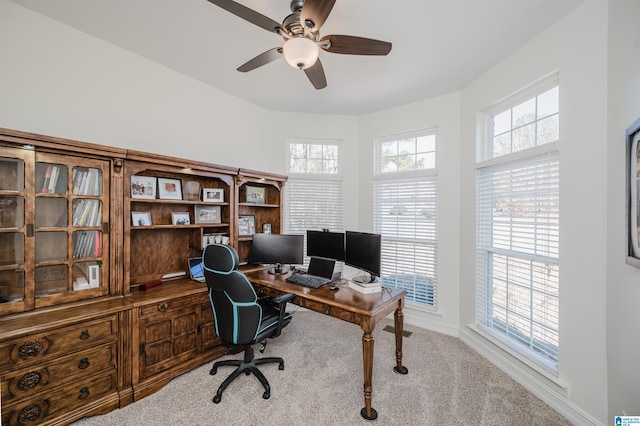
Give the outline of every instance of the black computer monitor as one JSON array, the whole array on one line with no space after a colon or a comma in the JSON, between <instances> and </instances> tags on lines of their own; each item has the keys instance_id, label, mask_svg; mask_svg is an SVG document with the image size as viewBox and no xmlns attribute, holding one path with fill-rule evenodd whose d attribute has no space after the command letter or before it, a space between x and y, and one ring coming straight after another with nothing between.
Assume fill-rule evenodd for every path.
<instances>
[{"instance_id":1,"label":"black computer monitor","mask_svg":"<svg viewBox=\"0 0 640 426\"><path fill-rule=\"evenodd\" d=\"M363 276L351 278L353 281L364 282L376 282L381 273L381 235L377 234L351 231L346 231L345 236L345 264L352 267L359 269L365 272Z\"/></svg>"},{"instance_id":2,"label":"black computer monitor","mask_svg":"<svg viewBox=\"0 0 640 426\"><path fill-rule=\"evenodd\" d=\"M253 235L251 258L251 262L255 264L275 264L276 266L268 271L273 274L282 274L288 272L288 268L282 266L285 265L302 264L304 255L304 235L276 234L262 234L258 233Z\"/></svg>"},{"instance_id":3,"label":"black computer monitor","mask_svg":"<svg viewBox=\"0 0 640 426\"><path fill-rule=\"evenodd\" d=\"M307 256L320 257L343 261L345 256L345 234L341 232L318 231L314 230L307 230Z\"/></svg>"}]
</instances>

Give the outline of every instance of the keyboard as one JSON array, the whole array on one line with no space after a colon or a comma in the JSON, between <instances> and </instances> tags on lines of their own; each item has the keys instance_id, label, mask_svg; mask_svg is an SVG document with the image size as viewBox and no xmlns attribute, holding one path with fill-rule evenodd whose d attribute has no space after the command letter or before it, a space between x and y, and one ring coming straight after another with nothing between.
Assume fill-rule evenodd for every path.
<instances>
[{"instance_id":1,"label":"keyboard","mask_svg":"<svg viewBox=\"0 0 640 426\"><path fill-rule=\"evenodd\" d=\"M286 278L286 281L308 287L314 288L318 288L323 285L328 283L332 281L325 278L296 273L295 273Z\"/></svg>"}]
</instances>

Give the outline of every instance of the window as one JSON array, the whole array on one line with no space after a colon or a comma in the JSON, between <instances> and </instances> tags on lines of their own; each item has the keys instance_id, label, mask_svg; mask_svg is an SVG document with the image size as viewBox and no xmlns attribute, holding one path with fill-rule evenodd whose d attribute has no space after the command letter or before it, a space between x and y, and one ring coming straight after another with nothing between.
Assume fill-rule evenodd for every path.
<instances>
[{"instance_id":1,"label":"window","mask_svg":"<svg viewBox=\"0 0 640 426\"><path fill-rule=\"evenodd\" d=\"M477 301L476 319L478 326L535 362L553 372L558 371L559 316L559 89L556 76L539 84L487 113L484 121L487 137L479 142L482 156L477 164Z\"/></svg>"},{"instance_id":2,"label":"window","mask_svg":"<svg viewBox=\"0 0 640 426\"><path fill-rule=\"evenodd\" d=\"M432 129L415 133L387 138L376 142L376 175L374 179L374 231L382 235L382 266L381 277L383 285L407 290L408 294L406 300L420 303L432 308L436 308L437 208L437 172L435 168L436 140L436 131Z\"/></svg>"},{"instance_id":3,"label":"window","mask_svg":"<svg viewBox=\"0 0 640 426\"><path fill-rule=\"evenodd\" d=\"M288 140L288 151L289 179L285 187L285 233L306 234L307 229L316 230L329 229L336 232L340 232L344 230L343 222L342 177L339 171L339 144L334 141L322 141ZM336 270L341 270L342 264L336 263ZM306 257L305 263L309 262Z\"/></svg>"}]
</instances>

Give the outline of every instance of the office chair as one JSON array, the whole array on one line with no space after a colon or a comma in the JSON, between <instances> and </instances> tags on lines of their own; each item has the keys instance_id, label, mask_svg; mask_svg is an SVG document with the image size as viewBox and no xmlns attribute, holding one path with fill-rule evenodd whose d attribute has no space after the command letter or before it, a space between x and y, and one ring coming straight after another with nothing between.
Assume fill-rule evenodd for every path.
<instances>
[{"instance_id":1,"label":"office chair","mask_svg":"<svg viewBox=\"0 0 640 426\"><path fill-rule=\"evenodd\" d=\"M265 390L262 397L267 400L270 396L270 384L256 365L267 363L279 363L279 370L284 370L284 360L279 357L268 357L255 359L252 345L262 341L261 351L263 353L267 338L279 337L282 329L291 321L292 315L286 312L286 303L296 296L292 294L284 294L271 299L258 299L253 286L244 274L238 270L238 255L234 248L223 244L213 244L206 246L203 255L204 272L214 316L216 333L228 347L239 346L244 347L244 360L225 360L214 362L210 375L215 375L219 366L237 366L236 370L232 372L219 387L212 402L219 403L223 392L229 384L243 372L247 375L253 373L262 384Z\"/></svg>"}]
</instances>

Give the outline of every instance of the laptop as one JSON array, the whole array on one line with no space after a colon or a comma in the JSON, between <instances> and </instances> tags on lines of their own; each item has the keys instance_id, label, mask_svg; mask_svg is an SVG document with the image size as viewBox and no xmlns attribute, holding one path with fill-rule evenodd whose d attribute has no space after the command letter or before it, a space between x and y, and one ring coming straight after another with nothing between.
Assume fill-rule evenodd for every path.
<instances>
[{"instance_id":1,"label":"laptop","mask_svg":"<svg viewBox=\"0 0 640 426\"><path fill-rule=\"evenodd\" d=\"M202 257L197 257L193 258L188 258L188 266L191 279L200 282L205 283L204 269Z\"/></svg>"},{"instance_id":2,"label":"laptop","mask_svg":"<svg viewBox=\"0 0 640 426\"><path fill-rule=\"evenodd\" d=\"M333 259L311 256L309 266L307 272L308 275L315 276L332 280L333 276L333 273L336 261Z\"/></svg>"}]
</instances>

